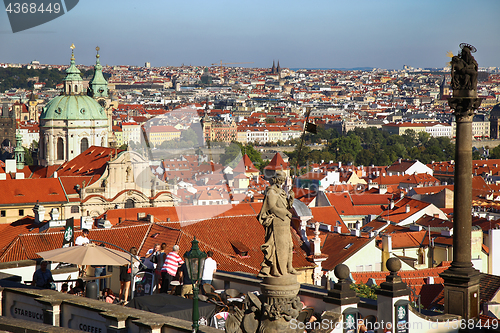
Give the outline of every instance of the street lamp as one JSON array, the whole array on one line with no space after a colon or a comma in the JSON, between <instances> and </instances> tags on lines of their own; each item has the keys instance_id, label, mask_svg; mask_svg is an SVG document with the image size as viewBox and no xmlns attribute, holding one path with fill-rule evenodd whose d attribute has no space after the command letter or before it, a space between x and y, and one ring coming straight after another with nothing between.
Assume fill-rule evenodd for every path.
<instances>
[{"instance_id":1,"label":"street lamp","mask_svg":"<svg viewBox=\"0 0 500 333\"><path fill-rule=\"evenodd\" d=\"M189 276L192 282L193 288L193 308L192 317L193 325L192 323L193 332L197 332L199 328L199 316L198 301L199 285L201 281L205 260L207 256L206 253L201 251L198 246L198 242L195 236L192 242L192 246L189 252L185 253L184 257L186 264Z\"/></svg>"}]
</instances>

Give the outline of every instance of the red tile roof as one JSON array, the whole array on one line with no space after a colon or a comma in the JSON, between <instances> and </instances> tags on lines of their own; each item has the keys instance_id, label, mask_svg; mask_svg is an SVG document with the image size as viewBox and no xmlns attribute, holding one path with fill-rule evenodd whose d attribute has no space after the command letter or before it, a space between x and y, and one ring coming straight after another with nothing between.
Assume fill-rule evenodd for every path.
<instances>
[{"instance_id":1,"label":"red tile roof","mask_svg":"<svg viewBox=\"0 0 500 333\"><path fill-rule=\"evenodd\" d=\"M57 171L58 176L95 176L91 179L91 183L96 181L101 177L105 170L109 161L116 156L116 153L120 154L124 150L116 150L111 148L92 146L71 160L63 163Z\"/></svg>"},{"instance_id":2,"label":"red tile roof","mask_svg":"<svg viewBox=\"0 0 500 333\"><path fill-rule=\"evenodd\" d=\"M288 163L284 162L283 158L281 157L280 153L276 153L270 163L263 169L270 170L275 170L273 171L280 170L287 170L289 167Z\"/></svg>"},{"instance_id":3,"label":"red tile roof","mask_svg":"<svg viewBox=\"0 0 500 333\"><path fill-rule=\"evenodd\" d=\"M323 246L321 250L323 254L328 255L328 259L322 263L322 269L329 271L334 269L336 265L344 262L359 250L371 242L376 240L367 238L348 235L344 235L335 233L329 233L326 238Z\"/></svg>"},{"instance_id":4,"label":"red tile roof","mask_svg":"<svg viewBox=\"0 0 500 333\"><path fill-rule=\"evenodd\" d=\"M315 220L319 222L327 224L333 226L337 226L337 225L341 226L341 233L349 233L350 231L345 224L342 219L339 215L335 207L331 206L329 207L310 207L312 213Z\"/></svg>"},{"instance_id":5,"label":"red tile roof","mask_svg":"<svg viewBox=\"0 0 500 333\"><path fill-rule=\"evenodd\" d=\"M67 202L68 201L63 188L59 180L55 178L41 178L37 179L14 179L0 180L1 195L0 196L0 205L19 204L29 205L34 204L38 201L42 204Z\"/></svg>"}]
</instances>

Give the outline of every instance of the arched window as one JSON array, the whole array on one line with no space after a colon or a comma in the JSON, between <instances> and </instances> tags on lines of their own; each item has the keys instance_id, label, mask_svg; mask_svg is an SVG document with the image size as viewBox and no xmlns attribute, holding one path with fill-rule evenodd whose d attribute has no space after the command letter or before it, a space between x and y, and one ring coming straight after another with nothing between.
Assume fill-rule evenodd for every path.
<instances>
[{"instance_id":1,"label":"arched window","mask_svg":"<svg viewBox=\"0 0 500 333\"><path fill-rule=\"evenodd\" d=\"M88 140L87 138L83 138L81 141L81 147L80 152L82 153L86 150L88 149L89 145Z\"/></svg>"},{"instance_id":2,"label":"arched window","mask_svg":"<svg viewBox=\"0 0 500 333\"><path fill-rule=\"evenodd\" d=\"M57 159L60 160L64 160L64 143L62 138L59 138L57 142Z\"/></svg>"},{"instance_id":3,"label":"arched window","mask_svg":"<svg viewBox=\"0 0 500 333\"><path fill-rule=\"evenodd\" d=\"M131 199L127 199L125 203L125 208L134 208L135 206L135 204L133 200Z\"/></svg>"},{"instance_id":4,"label":"arched window","mask_svg":"<svg viewBox=\"0 0 500 333\"><path fill-rule=\"evenodd\" d=\"M78 87L76 84L74 87L74 92L77 93L78 93Z\"/></svg>"}]
</instances>

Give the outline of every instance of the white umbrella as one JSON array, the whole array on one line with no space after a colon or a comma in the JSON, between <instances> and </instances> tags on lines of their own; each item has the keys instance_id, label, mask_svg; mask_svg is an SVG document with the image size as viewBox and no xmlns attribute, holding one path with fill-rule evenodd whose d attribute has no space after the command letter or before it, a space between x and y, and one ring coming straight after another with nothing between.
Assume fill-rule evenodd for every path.
<instances>
[{"instance_id":1,"label":"white umbrella","mask_svg":"<svg viewBox=\"0 0 500 333\"><path fill-rule=\"evenodd\" d=\"M100 246L91 243L85 245L60 248L48 251L38 252L37 254L46 260L58 262L62 262L83 265L119 265L117 266L125 265L130 263L131 255L127 253L120 251Z\"/></svg>"}]
</instances>

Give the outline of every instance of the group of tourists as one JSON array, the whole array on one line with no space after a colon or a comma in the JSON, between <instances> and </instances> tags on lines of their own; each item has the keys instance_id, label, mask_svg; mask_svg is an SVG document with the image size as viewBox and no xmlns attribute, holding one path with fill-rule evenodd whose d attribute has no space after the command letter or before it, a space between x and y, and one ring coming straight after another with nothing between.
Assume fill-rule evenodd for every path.
<instances>
[{"instance_id":1,"label":"group of tourists","mask_svg":"<svg viewBox=\"0 0 500 333\"><path fill-rule=\"evenodd\" d=\"M145 256L144 263L147 269L155 273L156 289L159 293L168 293L172 288L172 281L179 281L182 286L180 294L183 298L188 294L192 293L192 282L189 275L186 263L179 254L179 245L174 245L171 252L165 253L166 243L156 243L154 247L148 250ZM217 269L217 264L213 258L213 252L208 250L201 281L202 285L206 283L211 284L213 279L213 275Z\"/></svg>"}]
</instances>

